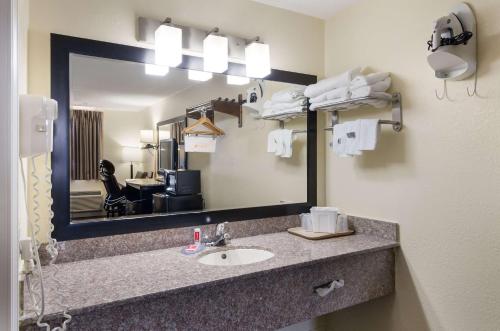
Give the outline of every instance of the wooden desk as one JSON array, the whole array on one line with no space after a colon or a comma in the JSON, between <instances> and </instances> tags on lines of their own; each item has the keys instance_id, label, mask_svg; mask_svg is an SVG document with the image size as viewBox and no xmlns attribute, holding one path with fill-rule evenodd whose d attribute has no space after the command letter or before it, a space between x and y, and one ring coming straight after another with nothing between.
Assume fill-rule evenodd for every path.
<instances>
[{"instance_id":1,"label":"wooden desk","mask_svg":"<svg viewBox=\"0 0 500 331\"><path fill-rule=\"evenodd\" d=\"M165 191L165 187L163 182L158 181L155 179L146 178L148 179L126 179L125 182L130 194L133 195L134 200L143 200L142 208L144 213L152 213L153 208L152 203L152 195L155 193L160 193Z\"/></svg>"}]
</instances>

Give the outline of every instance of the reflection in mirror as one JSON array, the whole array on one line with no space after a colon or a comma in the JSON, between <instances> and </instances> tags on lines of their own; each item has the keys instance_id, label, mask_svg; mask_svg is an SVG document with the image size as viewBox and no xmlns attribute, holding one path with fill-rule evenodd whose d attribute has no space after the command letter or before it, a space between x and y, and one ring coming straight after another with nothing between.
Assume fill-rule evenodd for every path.
<instances>
[{"instance_id":1,"label":"reflection in mirror","mask_svg":"<svg viewBox=\"0 0 500 331\"><path fill-rule=\"evenodd\" d=\"M101 220L204 210L215 210L306 202L307 173L305 100L300 95L301 87L291 84L199 72L173 68L165 75L139 63L70 54L70 145L71 163L70 206L72 223L90 220Z\"/></svg>"}]
</instances>

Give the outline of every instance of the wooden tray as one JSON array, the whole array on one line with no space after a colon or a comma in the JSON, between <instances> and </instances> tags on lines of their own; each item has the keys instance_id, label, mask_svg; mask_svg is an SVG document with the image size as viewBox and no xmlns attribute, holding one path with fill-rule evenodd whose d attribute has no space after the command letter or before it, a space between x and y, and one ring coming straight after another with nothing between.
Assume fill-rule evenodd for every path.
<instances>
[{"instance_id":1,"label":"wooden tray","mask_svg":"<svg viewBox=\"0 0 500 331\"><path fill-rule=\"evenodd\" d=\"M331 238L351 235L355 232L352 229L346 232L338 233L329 233L315 232L311 232L307 231L300 227L296 227L294 228L289 228L287 231L291 234L307 239L312 240L318 240Z\"/></svg>"}]
</instances>

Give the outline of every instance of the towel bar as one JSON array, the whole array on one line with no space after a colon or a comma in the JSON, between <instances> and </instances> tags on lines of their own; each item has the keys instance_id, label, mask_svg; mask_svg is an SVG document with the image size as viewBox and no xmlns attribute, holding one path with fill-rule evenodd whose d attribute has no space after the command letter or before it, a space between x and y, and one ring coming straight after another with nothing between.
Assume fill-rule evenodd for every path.
<instances>
[{"instance_id":1,"label":"towel bar","mask_svg":"<svg viewBox=\"0 0 500 331\"><path fill-rule=\"evenodd\" d=\"M371 97L362 98L354 99L336 103L329 105L317 108L316 111L324 111L332 113L332 126L324 129L326 131L333 131L334 126L339 123L339 109L345 109L352 106L357 106L366 105L366 101L387 100L383 99ZM379 124L387 124L392 125L394 131L399 132L401 131L403 126L402 105L401 97L400 93L394 93L391 100L392 110L392 120L379 120Z\"/></svg>"}]
</instances>

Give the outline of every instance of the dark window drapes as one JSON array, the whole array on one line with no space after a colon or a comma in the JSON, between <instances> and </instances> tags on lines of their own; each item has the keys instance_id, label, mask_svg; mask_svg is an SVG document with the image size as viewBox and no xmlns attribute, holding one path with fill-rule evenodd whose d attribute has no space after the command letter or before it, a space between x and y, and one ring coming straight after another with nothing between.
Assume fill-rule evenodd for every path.
<instances>
[{"instance_id":1,"label":"dark window drapes","mask_svg":"<svg viewBox=\"0 0 500 331\"><path fill-rule=\"evenodd\" d=\"M98 164L102 156L103 126L102 128L103 113L94 111L72 110L71 123L71 180L95 180L99 179L99 173Z\"/></svg>"}]
</instances>

